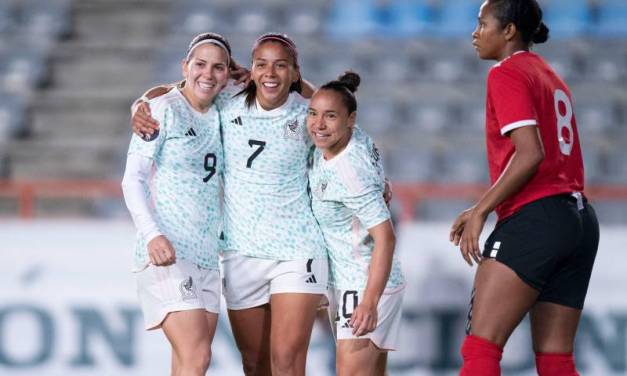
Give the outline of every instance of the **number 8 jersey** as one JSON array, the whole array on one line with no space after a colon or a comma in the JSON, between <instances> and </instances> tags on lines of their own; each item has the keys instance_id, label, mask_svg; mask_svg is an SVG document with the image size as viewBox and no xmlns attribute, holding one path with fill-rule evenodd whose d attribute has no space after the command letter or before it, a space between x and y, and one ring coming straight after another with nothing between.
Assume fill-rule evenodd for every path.
<instances>
[{"instance_id":1,"label":"number 8 jersey","mask_svg":"<svg viewBox=\"0 0 627 376\"><path fill-rule=\"evenodd\" d=\"M153 116L160 124L160 130L156 137L150 141L145 140L134 134L130 144L128 154L136 154L153 160L153 172L145 187L151 213L160 232L168 238L174 247L177 259L186 259L201 267L218 270L218 239L221 228L221 218L220 195L223 160L220 133L219 115L214 105L204 114L193 109L178 89L173 89L169 93L149 101ZM138 234L135 253L135 268L141 268L148 262L147 239Z\"/></svg>"},{"instance_id":2,"label":"number 8 jersey","mask_svg":"<svg viewBox=\"0 0 627 376\"><path fill-rule=\"evenodd\" d=\"M236 251L245 256L277 260L293 260L326 257L326 248L319 227L312 214L308 189L307 168L312 145L306 130L306 116L309 102L296 93L290 94L285 104L278 108L268 111L263 110L258 103L250 108L246 106L244 95L233 97L234 90L231 86L221 93L219 102L223 135L225 162L224 251Z\"/></svg>"},{"instance_id":3,"label":"number 8 jersey","mask_svg":"<svg viewBox=\"0 0 627 376\"><path fill-rule=\"evenodd\" d=\"M515 147L509 136L509 132L522 126L537 126L544 149L545 156L536 173L521 190L500 204L496 209L499 221L511 215L524 205L543 197L564 193L582 192L584 188L584 177L582 156L570 91L563 81L539 55L526 51L520 51L493 66L488 74L486 108L487 153L492 184L500 177L515 152Z\"/></svg>"}]
</instances>

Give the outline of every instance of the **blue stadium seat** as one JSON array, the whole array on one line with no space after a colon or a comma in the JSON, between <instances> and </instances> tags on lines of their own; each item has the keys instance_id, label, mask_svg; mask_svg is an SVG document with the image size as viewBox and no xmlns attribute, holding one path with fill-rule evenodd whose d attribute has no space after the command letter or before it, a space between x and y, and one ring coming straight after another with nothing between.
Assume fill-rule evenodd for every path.
<instances>
[{"instance_id":1,"label":"blue stadium seat","mask_svg":"<svg viewBox=\"0 0 627 376\"><path fill-rule=\"evenodd\" d=\"M386 17L382 18L381 32L390 37L400 38L407 37L423 36L427 35L432 31L434 18L434 11L428 0L398 0L389 2L385 8L379 9L385 13Z\"/></svg>"},{"instance_id":2,"label":"blue stadium seat","mask_svg":"<svg viewBox=\"0 0 627 376\"><path fill-rule=\"evenodd\" d=\"M439 5L439 18L434 32L436 36L448 38L470 38L471 34L477 25L477 18L482 0L440 0Z\"/></svg>"},{"instance_id":3,"label":"blue stadium seat","mask_svg":"<svg viewBox=\"0 0 627 376\"><path fill-rule=\"evenodd\" d=\"M590 30L591 14L588 0L550 0L543 4L544 20L545 24L550 28L550 38L570 38L581 35Z\"/></svg>"},{"instance_id":4,"label":"blue stadium seat","mask_svg":"<svg viewBox=\"0 0 627 376\"><path fill-rule=\"evenodd\" d=\"M378 24L376 8L375 4L373 0L344 0L333 2L325 32L332 38L339 39L354 39L372 34L377 28Z\"/></svg>"},{"instance_id":5,"label":"blue stadium seat","mask_svg":"<svg viewBox=\"0 0 627 376\"><path fill-rule=\"evenodd\" d=\"M27 108L26 100L21 96L11 93L0 92L0 141L4 140L8 140L12 138L24 137L28 134L27 113L26 114Z\"/></svg>"},{"instance_id":6,"label":"blue stadium seat","mask_svg":"<svg viewBox=\"0 0 627 376\"><path fill-rule=\"evenodd\" d=\"M627 36L627 1L623 0L600 0L598 3L598 24L596 30L597 35L601 37L623 37Z\"/></svg>"}]
</instances>

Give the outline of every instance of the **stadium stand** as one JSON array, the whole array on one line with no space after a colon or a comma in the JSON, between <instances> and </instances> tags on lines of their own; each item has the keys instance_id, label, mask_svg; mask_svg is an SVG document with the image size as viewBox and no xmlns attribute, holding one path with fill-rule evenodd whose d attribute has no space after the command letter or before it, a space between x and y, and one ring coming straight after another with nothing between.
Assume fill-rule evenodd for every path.
<instances>
[{"instance_id":1,"label":"stadium stand","mask_svg":"<svg viewBox=\"0 0 627 376\"><path fill-rule=\"evenodd\" d=\"M8 1L0 3L0 98L20 96L21 100L2 100L0 111L0 138L11 140L0 157L9 168L0 168L17 179L43 175L68 178L119 178L128 139L128 105L142 90L153 84L180 79L180 61L189 40L197 33L210 30L220 32L230 39L236 60L248 65L251 45L257 34L268 31L282 31L294 37L299 47L303 76L318 85L351 68L363 76L359 93L359 124L375 137L382 152L390 179L401 182L481 183L486 181L483 138L485 75L491 63L478 60L469 42L481 0L272 0L261 2L245 0L179 0L174 7L167 0L96 0ZM588 183L627 185L624 150L627 145L627 3L622 0L542 0L553 40L536 48L568 82L575 96L575 108L583 142ZM416 213L427 219L439 216L438 203L423 203ZM627 219L617 208L600 214L601 220L626 223ZM28 44L21 41L25 30L34 36ZM627 206L625 200L616 203L625 213ZM37 35L51 36L47 42Z\"/></svg>"}]
</instances>

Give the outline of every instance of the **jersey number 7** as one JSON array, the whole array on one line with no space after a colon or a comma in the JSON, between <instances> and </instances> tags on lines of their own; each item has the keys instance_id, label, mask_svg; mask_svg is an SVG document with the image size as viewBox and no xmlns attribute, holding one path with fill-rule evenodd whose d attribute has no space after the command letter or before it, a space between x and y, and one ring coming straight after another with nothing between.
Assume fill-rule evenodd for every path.
<instances>
[{"instance_id":1,"label":"jersey number 7","mask_svg":"<svg viewBox=\"0 0 627 376\"><path fill-rule=\"evenodd\" d=\"M255 149L252 155L248 158L246 167L251 169L254 159L264 150L266 143L265 141L262 141L250 139L248 143L250 147L257 146L257 149Z\"/></svg>"}]
</instances>

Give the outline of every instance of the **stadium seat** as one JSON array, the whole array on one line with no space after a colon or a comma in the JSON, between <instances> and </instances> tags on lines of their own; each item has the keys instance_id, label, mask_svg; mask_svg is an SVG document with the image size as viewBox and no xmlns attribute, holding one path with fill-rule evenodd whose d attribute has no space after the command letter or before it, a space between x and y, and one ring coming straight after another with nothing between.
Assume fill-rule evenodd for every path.
<instances>
[{"instance_id":1,"label":"stadium seat","mask_svg":"<svg viewBox=\"0 0 627 376\"><path fill-rule=\"evenodd\" d=\"M71 2L68 0L49 0L45 1L33 0L25 0L20 3L21 17L21 21L27 32L36 34L41 38L51 37L56 38L68 37L72 31L72 24L70 15L71 11Z\"/></svg>"},{"instance_id":2,"label":"stadium seat","mask_svg":"<svg viewBox=\"0 0 627 376\"><path fill-rule=\"evenodd\" d=\"M470 183L488 183L489 179L487 162L485 150L481 144L476 147L469 147L468 150L460 150L460 148L452 148L444 153L443 168L437 175L436 179L441 182Z\"/></svg>"},{"instance_id":3,"label":"stadium seat","mask_svg":"<svg viewBox=\"0 0 627 376\"><path fill-rule=\"evenodd\" d=\"M13 91L26 93L32 89L43 86L49 81L49 72L46 59L43 52L35 48L24 47L16 50L4 50L0 48L0 76L2 80L2 84L5 89L9 89Z\"/></svg>"},{"instance_id":4,"label":"stadium seat","mask_svg":"<svg viewBox=\"0 0 627 376\"><path fill-rule=\"evenodd\" d=\"M328 18L328 22L325 28L328 36L334 39L353 39L370 35L377 29L378 24L376 8L373 0L343 0L341 1L334 1Z\"/></svg>"},{"instance_id":5,"label":"stadium seat","mask_svg":"<svg viewBox=\"0 0 627 376\"><path fill-rule=\"evenodd\" d=\"M588 31L590 26L591 17L588 0L550 0L543 4L544 21L550 29L550 38L570 38L579 36Z\"/></svg>"},{"instance_id":6,"label":"stadium seat","mask_svg":"<svg viewBox=\"0 0 627 376\"><path fill-rule=\"evenodd\" d=\"M28 135L27 117L26 114L27 109L25 99L15 94L11 93L0 92L0 141L15 138L24 137Z\"/></svg>"},{"instance_id":7,"label":"stadium seat","mask_svg":"<svg viewBox=\"0 0 627 376\"><path fill-rule=\"evenodd\" d=\"M375 137L389 132L398 124L402 123L402 119L399 116L399 110L395 101L383 98L380 100L364 100L359 102L357 114L357 120L358 124Z\"/></svg>"},{"instance_id":8,"label":"stadium seat","mask_svg":"<svg viewBox=\"0 0 627 376\"><path fill-rule=\"evenodd\" d=\"M192 35L212 30L219 32L227 28L228 22L227 17L221 8L214 7L210 7L206 4L200 4L194 2L190 3L184 3L176 10L173 18L178 22L172 22L171 25L175 33L182 33Z\"/></svg>"},{"instance_id":9,"label":"stadium seat","mask_svg":"<svg viewBox=\"0 0 627 376\"><path fill-rule=\"evenodd\" d=\"M483 134L485 129L486 110L484 101L479 102L472 102L461 105L459 110L460 114L458 127L468 132L473 132L477 134Z\"/></svg>"},{"instance_id":10,"label":"stadium seat","mask_svg":"<svg viewBox=\"0 0 627 376\"><path fill-rule=\"evenodd\" d=\"M11 168L10 157L8 153L1 151L0 152L0 179L9 179L11 176ZM2 145L3 143L1 139L0 141L0 150L2 150L6 148L6 147Z\"/></svg>"},{"instance_id":11,"label":"stadium seat","mask_svg":"<svg viewBox=\"0 0 627 376\"><path fill-rule=\"evenodd\" d=\"M611 184L621 184L623 185L627 184L627 163L624 162L627 161L627 150L612 150L607 156L607 173L602 179L604 183Z\"/></svg>"},{"instance_id":12,"label":"stadium seat","mask_svg":"<svg viewBox=\"0 0 627 376\"><path fill-rule=\"evenodd\" d=\"M414 147L402 146L394 146L383 151L383 159L385 166L386 174L392 181L412 183L419 182L426 182L430 181L435 173L433 167L433 159L431 151Z\"/></svg>"},{"instance_id":13,"label":"stadium seat","mask_svg":"<svg viewBox=\"0 0 627 376\"><path fill-rule=\"evenodd\" d=\"M438 21L435 26L434 35L439 37L452 38L470 38L471 34L477 25L477 18L482 0L440 0L438 9L439 13Z\"/></svg>"},{"instance_id":14,"label":"stadium seat","mask_svg":"<svg viewBox=\"0 0 627 376\"><path fill-rule=\"evenodd\" d=\"M443 131L450 126L451 120L449 108L445 103L437 104L413 103L408 103L407 114L408 121L405 123L409 126L419 130L420 132L439 133Z\"/></svg>"},{"instance_id":15,"label":"stadium seat","mask_svg":"<svg viewBox=\"0 0 627 376\"><path fill-rule=\"evenodd\" d=\"M0 4L0 35L7 33L11 33L15 31L16 24L15 21L16 17L15 16L15 9L14 4L10 1L2 1Z\"/></svg>"},{"instance_id":16,"label":"stadium seat","mask_svg":"<svg viewBox=\"0 0 627 376\"><path fill-rule=\"evenodd\" d=\"M313 35L321 31L324 16L323 9L320 7L310 7L297 3L292 5L288 5L285 10L285 24L286 32L290 35Z\"/></svg>"},{"instance_id":17,"label":"stadium seat","mask_svg":"<svg viewBox=\"0 0 627 376\"><path fill-rule=\"evenodd\" d=\"M597 35L601 37L627 37L627 1L623 0L601 0L596 3L598 3L598 24L596 30Z\"/></svg>"},{"instance_id":18,"label":"stadium seat","mask_svg":"<svg viewBox=\"0 0 627 376\"><path fill-rule=\"evenodd\" d=\"M423 0L397 0L388 2L384 8L379 9L387 15L382 21L381 30L387 37L398 38L422 36L428 35L433 29L434 11L429 1Z\"/></svg>"}]
</instances>

